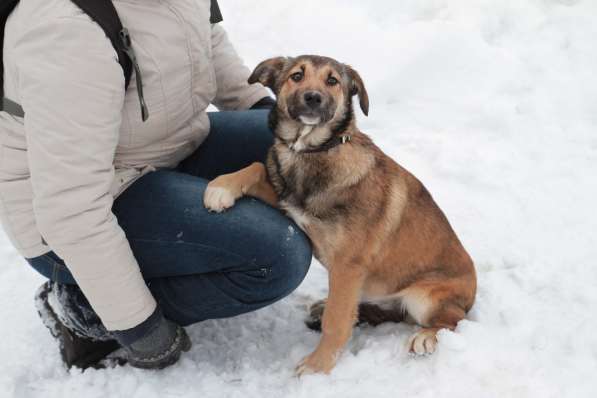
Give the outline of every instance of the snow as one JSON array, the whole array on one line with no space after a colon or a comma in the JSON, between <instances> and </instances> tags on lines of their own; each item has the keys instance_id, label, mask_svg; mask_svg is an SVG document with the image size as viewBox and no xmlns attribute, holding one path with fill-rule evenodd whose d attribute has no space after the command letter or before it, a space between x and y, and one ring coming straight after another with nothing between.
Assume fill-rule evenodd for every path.
<instances>
[{"instance_id":1,"label":"snow","mask_svg":"<svg viewBox=\"0 0 597 398\"><path fill-rule=\"evenodd\" d=\"M421 358L409 356L405 345L415 327L403 324L385 324L375 328L358 328L331 376L292 377L294 365L314 348L319 336L302 325L308 304L326 295L326 271L315 261L305 283L290 297L266 309L231 319L204 322L188 329L195 346L176 366L157 373L128 368L68 373L61 366L56 345L39 320L33 306L33 293L42 280L20 259L2 234L0 238L0 323L0 397L412 397L597 397L597 339L595 313L597 306L597 215L594 209L597 184L597 1L555 0L406 0L402 1L306 0L299 2L229 0L220 2L229 34L249 66L271 56L314 53L332 56L355 67L364 78L371 100L369 119L358 112L360 126L391 156L417 175L433 194L477 264L479 286L476 304L455 332L441 332L437 353Z\"/></svg>"}]
</instances>

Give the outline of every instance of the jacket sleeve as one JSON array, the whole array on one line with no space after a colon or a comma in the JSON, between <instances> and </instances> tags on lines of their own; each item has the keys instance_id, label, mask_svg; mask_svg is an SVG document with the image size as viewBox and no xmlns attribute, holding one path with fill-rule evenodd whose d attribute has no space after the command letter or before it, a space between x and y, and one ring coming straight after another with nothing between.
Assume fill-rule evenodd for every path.
<instances>
[{"instance_id":1,"label":"jacket sleeve","mask_svg":"<svg viewBox=\"0 0 597 398\"><path fill-rule=\"evenodd\" d=\"M132 328L147 319L156 307L156 303L144 281L125 235L111 210L113 202L110 189L114 176L113 158L118 141L124 97L124 76L113 47L102 30L84 14L45 22L42 26L30 28L16 44L15 49L20 99L25 112L24 122L28 149L28 160L34 197L33 206L38 229L50 247L63 259L92 306L109 330L123 330Z\"/></svg>"},{"instance_id":2,"label":"jacket sleeve","mask_svg":"<svg viewBox=\"0 0 597 398\"><path fill-rule=\"evenodd\" d=\"M259 83L249 85L247 80L250 75L251 71L246 67L230 42L224 29L218 24L212 24L212 60L215 71L217 90L216 97L213 102L215 106L222 110L243 110L248 109L263 98L269 96L269 92Z\"/></svg>"}]
</instances>

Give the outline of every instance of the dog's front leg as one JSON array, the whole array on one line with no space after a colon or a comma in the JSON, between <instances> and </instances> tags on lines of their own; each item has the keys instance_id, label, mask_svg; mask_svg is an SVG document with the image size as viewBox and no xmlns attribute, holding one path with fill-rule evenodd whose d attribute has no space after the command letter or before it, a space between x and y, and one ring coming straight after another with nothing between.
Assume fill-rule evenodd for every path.
<instances>
[{"instance_id":1,"label":"dog's front leg","mask_svg":"<svg viewBox=\"0 0 597 398\"><path fill-rule=\"evenodd\" d=\"M265 167L262 163L256 162L249 166L236 172L219 176L210 182L205 191L203 200L206 208L212 211L220 212L233 206L236 200L245 195L253 196L275 207L277 206L277 196L273 188L267 178L267 173Z\"/></svg>"},{"instance_id":2,"label":"dog's front leg","mask_svg":"<svg viewBox=\"0 0 597 398\"><path fill-rule=\"evenodd\" d=\"M296 370L297 375L312 373L329 373L335 365L337 359L345 345L351 337L354 324L357 318L358 305L364 280L364 272L357 266L336 266L330 267L329 280L329 293L322 320L322 334L319 344L315 351L301 361Z\"/></svg>"}]
</instances>

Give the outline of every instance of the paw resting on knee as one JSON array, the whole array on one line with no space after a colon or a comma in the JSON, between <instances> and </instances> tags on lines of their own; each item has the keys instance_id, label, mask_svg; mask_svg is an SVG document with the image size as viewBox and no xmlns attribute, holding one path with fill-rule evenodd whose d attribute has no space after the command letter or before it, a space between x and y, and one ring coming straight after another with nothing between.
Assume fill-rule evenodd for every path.
<instances>
[{"instance_id":1,"label":"paw resting on knee","mask_svg":"<svg viewBox=\"0 0 597 398\"><path fill-rule=\"evenodd\" d=\"M206 208L211 211L220 212L232 207L237 199L242 196L242 191L240 187L237 187L232 184L227 182L225 176L221 176L209 183L205 191L203 200Z\"/></svg>"}]
</instances>

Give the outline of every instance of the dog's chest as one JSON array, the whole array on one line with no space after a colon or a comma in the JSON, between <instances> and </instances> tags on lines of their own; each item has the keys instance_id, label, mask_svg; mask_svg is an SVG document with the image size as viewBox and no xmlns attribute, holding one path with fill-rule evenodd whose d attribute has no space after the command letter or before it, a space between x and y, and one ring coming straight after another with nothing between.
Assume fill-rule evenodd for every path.
<instances>
[{"instance_id":1,"label":"dog's chest","mask_svg":"<svg viewBox=\"0 0 597 398\"><path fill-rule=\"evenodd\" d=\"M330 259L334 258L334 253L341 244L345 235L343 222L334 207L338 200L337 196L330 192L330 186L321 175L298 173L290 176L286 175L287 187L279 202L280 207L309 237L312 243L315 257L327 268L330 264Z\"/></svg>"},{"instance_id":2,"label":"dog's chest","mask_svg":"<svg viewBox=\"0 0 597 398\"><path fill-rule=\"evenodd\" d=\"M298 153L292 150L285 145L275 145L271 150L267 165L270 181L279 197L280 201L283 201L303 211L307 211L309 199L313 196L321 193L326 190L330 179L327 162L322 159L318 159L308 155Z\"/></svg>"},{"instance_id":3,"label":"dog's chest","mask_svg":"<svg viewBox=\"0 0 597 398\"><path fill-rule=\"evenodd\" d=\"M313 217L304 211L304 209L298 207L284 200L280 202L280 206L287 214L302 230L306 231L313 221Z\"/></svg>"},{"instance_id":4,"label":"dog's chest","mask_svg":"<svg viewBox=\"0 0 597 398\"><path fill-rule=\"evenodd\" d=\"M326 165L322 162L312 158L306 158L282 145L273 148L268 159L268 171L271 183L279 197L279 205L297 225L311 236L314 232L313 226L322 222L322 212L327 206L323 205L321 198L327 196L326 191L329 186L329 178Z\"/></svg>"}]
</instances>

